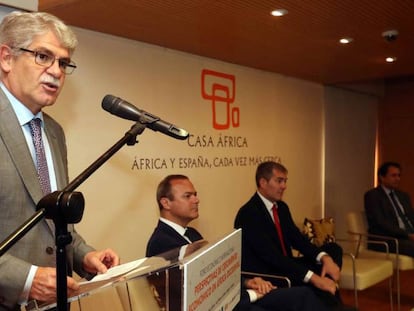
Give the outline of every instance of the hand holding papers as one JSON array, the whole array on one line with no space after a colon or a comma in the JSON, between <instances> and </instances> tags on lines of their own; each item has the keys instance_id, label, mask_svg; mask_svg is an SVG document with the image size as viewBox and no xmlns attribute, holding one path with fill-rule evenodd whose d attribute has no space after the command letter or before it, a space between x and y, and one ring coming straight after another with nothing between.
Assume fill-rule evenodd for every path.
<instances>
[{"instance_id":1,"label":"hand holding papers","mask_svg":"<svg viewBox=\"0 0 414 311\"><path fill-rule=\"evenodd\" d=\"M128 273L133 271L136 272L137 268L144 269L149 266L144 266L140 267L142 263L147 259L145 258L140 259L123 264L111 268L105 273L101 274L97 274L95 277L88 281L83 281L79 283L80 287L79 292L81 293L112 284L115 281L119 280Z\"/></svg>"}]
</instances>

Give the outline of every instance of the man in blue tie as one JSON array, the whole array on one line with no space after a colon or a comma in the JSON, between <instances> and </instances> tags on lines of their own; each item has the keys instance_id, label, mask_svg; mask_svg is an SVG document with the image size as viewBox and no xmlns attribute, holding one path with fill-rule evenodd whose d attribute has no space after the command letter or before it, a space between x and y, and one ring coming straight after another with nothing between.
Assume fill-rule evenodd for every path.
<instances>
[{"instance_id":1,"label":"man in blue tie","mask_svg":"<svg viewBox=\"0 0 414 311\"><path fill-rule=\"evenodd\" d=\"M379 235L390 236L399 239L399 253L414 257L414 212L409 195L405 192L398 190L401 177L401 167L399 163L393 162L385 162L379 168L377 173L379 185L365 193L364 200L364 205L369 228L369 233ZM376 249L376 245L373 244L368 247L378 250L383 251L385 249ZM395 246L390 242L390 251L395 251Z\"/></svg>"}]
</instances>

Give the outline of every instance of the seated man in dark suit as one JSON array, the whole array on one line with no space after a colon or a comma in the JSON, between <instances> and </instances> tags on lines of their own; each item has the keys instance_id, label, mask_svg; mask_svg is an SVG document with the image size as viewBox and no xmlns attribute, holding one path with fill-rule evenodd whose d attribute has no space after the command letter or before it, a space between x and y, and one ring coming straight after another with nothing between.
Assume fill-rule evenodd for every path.
<instances>
[{"instance_id":1,"label":"seated man in dark suit","mask_svg":"<svg viewBox=\"0 0 414 311\"><path fill-rule=\"evenodd\" d=\"M364 200L364 205L369 228L369 233L379 235L390 236L398 239L399 243L399 253L414 257L414 211L412 207L410 198L408 194L398 190L401 173L401 166L395 162L385 162L378 170L378 177L379 185L365 193ZM376 245L370 243L369 247L377 250L384 251ZM395 252L395 245L389 242L390 250Z\"/></svg>"},{"instance_id":2,"label":"seated man in dark suit","mask_svg":"<svg viewBox=\"0 0 414 311\"><path fill-rule=\"evenodd\" d=\"M264 162L257 167L256 174L257 191L247 203L241 207L235 219L235 228L242 228L242 270L283 275L290 278L294 286L306 284L324 301L326 305L335 309L346 310L339 298L337 291L337 283L340 277L340 267L342 263L342 250L339 245L333 243L326 245L324 249L318 248L305 238L296 226L286 203L281 200L286 187L287 179L287 170L282 164L274 162ZM299 259L292 256L292 248L298 250L302 255Z\"/></svg>"},{"instance_id":3,"label":"seated man in dark suit","mask_svg":"<svg viewBox=\"0 0 414 311\"><path fill-rule=\"evenodd\" d=\"M157 191L157 199L160 210L160 219L147 245L146 256L154 256L172 249L202 240L201 234L195 229L187 226L192 220L198 218L198 207L199 201L196 190L191 182L186 176L180 175L168 175L159 185ZM308 288L304 287L277 289L269 282L257 277L250 279L243 279L243 289L241 294L241 298L236 310L241 311L263 311L267 310L278 311L309 311L314 310L323 311L328 310Z\"/></svg>"}]
</instances>

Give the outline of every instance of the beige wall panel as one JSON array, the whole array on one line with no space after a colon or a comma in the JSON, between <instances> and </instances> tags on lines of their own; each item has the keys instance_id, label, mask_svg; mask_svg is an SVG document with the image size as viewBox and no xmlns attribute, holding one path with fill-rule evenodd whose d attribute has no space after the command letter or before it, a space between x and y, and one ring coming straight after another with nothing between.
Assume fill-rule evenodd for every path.
<instances>
[{"instance_id":1,"label":"beige wall panel","mask_svg":"<svg viewBox=\"0 0 414 311\"><path fill-rule=\"evenodd\" d=\"M387 161L395 161L400 163L402 167L402 176L400 186L401 190L408 192L413 199L414 195L414 143L412 138L412 134L414 129L414 107L413 103L414 97L414 90L413 92L414 81L411 77L388 81L386 87L386 95L380 105L379 132L379 159L380 163Z\"/></svg>"},{"instance_id":2,"label":"beige wall panel","mask_svg":"<svg viewBox=\"0 0 414 311\"><path fill-rule=\"evenodd\" d=\"M363 210L363 197L365 192L373 187L373 180L375 160L375 143L377 119L378 99L374 96L356 93L332 87L327 87L325 93L325 202L325 214L330 217L334 217L336 221L336 234L340 237L347 237L346 216L348 212Z\"/></svg>"}]
</instances>

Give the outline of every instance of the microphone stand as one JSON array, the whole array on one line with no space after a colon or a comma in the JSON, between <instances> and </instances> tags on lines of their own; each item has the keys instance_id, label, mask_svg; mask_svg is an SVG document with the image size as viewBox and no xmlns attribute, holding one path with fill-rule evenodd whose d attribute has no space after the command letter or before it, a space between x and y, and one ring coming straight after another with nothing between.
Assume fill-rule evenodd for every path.
<instances>
[{"instance_id":1,"label":"microphone stand","mask_svg":"<svg viewBox=\"0 0 414 311\"><path fill-rule=\"evenodd\" d=\"M47 195L40 200L37 205L37 212L26 221L0 244L0 257L38 223L43 217L53 219L55 226L56 260L57 282L57 311L68 311L67 298L67 269L66 246L71 243L72 237L67 228L68 223L76 223L80 221L83 215L84 203L84 198L80 192L72 192L120 149L126 144L130 146L134 145L138 142L136 137L142 133L145 129L146 125L138 121L131 128L123 137L87 168L76 178L60 191L56 191Z\"/></svg>"}]
</instances>

